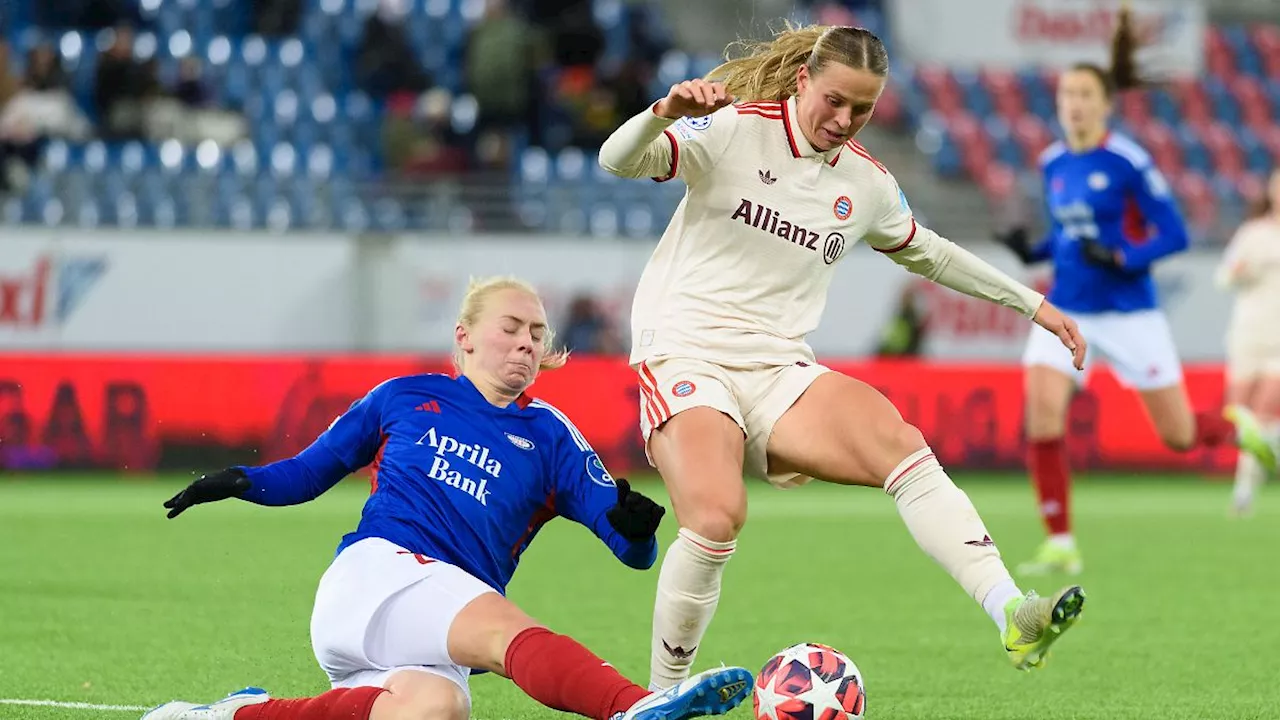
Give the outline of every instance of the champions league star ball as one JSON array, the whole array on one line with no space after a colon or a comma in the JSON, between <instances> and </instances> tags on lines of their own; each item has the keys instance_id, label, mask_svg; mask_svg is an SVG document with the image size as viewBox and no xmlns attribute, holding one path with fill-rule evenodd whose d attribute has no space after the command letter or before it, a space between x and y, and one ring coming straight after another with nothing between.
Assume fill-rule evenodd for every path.
<instances>
[{"instance_id":1,"label":"champions league star ball","mask_svg":"<svg viewBox=\"0 0 1280 720\"><path fill-rule=\"evenodd\" d=\"M758 675L753 694L754 713L758 720L859 720L864 717L866 702L865 689L860 671L847 656L830 647L815 643L802 643L783 650L769 660Z\"/></svg>"}]
</instances>

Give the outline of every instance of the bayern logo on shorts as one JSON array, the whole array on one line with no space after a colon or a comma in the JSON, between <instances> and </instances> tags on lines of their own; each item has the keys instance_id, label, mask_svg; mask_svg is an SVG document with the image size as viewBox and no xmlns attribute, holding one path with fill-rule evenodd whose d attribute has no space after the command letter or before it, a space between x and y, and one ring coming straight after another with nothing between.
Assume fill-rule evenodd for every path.
<instances>
[{"instance_id":1,"label":"bayern logo on shorts","mask_svg":"<svg viewBox=\"0 0 1280 720\"><path fill-rule=\"evenodd\" d=\"M697 387L690 381L684 380L676 383L672 388L672 394L681 398L686 397L694 393Z\"/></svg>"},{"instance_id":2,"label":"bayern logo on shorts","mask_svg":"<svg viewBox=\"0 0 1280 720\"><path fill-rule=\"evenodd\" d=\"M842 221L848 220L852 214L852 203L849 197L845 196L841 196L835 201L833 209L835 216Z\"/></svg>"}]
</instances>

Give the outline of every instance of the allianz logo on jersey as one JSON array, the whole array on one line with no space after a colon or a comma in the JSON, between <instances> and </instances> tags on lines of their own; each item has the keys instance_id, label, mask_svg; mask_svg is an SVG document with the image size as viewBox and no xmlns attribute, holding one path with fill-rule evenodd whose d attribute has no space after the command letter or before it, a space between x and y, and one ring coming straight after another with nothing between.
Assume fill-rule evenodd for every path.
<instances>
[{"instance_id":1,"label":"allianz logo on jersey","mask_svg":"<svg viewBox=\"0 0 1280 720\"><path fill-rule=\"evenodd\" d=\"M438 433L433 426L414 444L430 446L436 452L427 474L429 478L440 481L469 495L487 508L487 498L491 490L487 488L487 480L499 478L502 466L498 459L490 457L490 448L481 445L464 443L450 436ZM461 464L471 465L490 476L477 480L464 476L463 471L472 474L464 465L462 472L454 468Z\"/></svg>"},{"instance_id":2,"label":"allianz logo on jersey","mask_svg":"<svg viewBox=\"0 0 1280 720\"><path fill-rule=\"evenodd\" d=\"M731 220L740 220L746 225L810 250L821 253L823 261L827 264L831 264L843 254L845 239L840 232L831 232L820 246L818 233L782 217L779 211L743 198L731 216Z\"/></svg>"}]
</instances>

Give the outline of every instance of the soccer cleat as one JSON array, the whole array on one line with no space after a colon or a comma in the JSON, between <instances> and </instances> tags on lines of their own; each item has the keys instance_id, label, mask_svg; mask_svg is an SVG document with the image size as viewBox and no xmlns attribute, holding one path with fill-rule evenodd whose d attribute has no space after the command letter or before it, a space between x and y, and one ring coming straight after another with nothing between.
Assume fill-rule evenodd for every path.
<instances>
[{"instance_id":1,"label":"soccer cleat","mask_svg":"<svg viewBox=\"0 0 1280 720\"><path fill-rule=\"evenodd\" d=\"M1239 449L1253 456L1269 476L1277 472L1277 456L1276 449L1268 439L1261 426L1252 412L1243 406L1230 405L1223 409L1223 416L1236 427L1236 443Z\"/></svg>"},{"instance_id":2,"label":"soccer cleat","mask_svg":"<svg viewBox=\"0 0 1280 720\"><path fill-rule=\"evenodd\" d=\"M614 716L618 720L679 720L710 715L721 715L729 712L743 702L749 695L753 684L753 677L749 670L738 667L722 667L699 673L664 691L646 696L637 702L624 713Z\"/></svg>"},{"instance_id":3,"label":"soccer cleat","mask_svg":"<svg viewBox=\"0 0 1280 720\"><path fill-rule=\"evenodd\" d=\"M1041 667L1052 644L1067 630L1075 624L1081 614L1086 595L1080 586L1068 586L1051 597L1040 597L1033 590L1024 597L1012 599L1005 607L1006 627L1003 638L1006 651L1016 669L1025 671Z\"/></svg>"},{"instance_id":4,"label":"soccer cleat","mask_svg":"<svg viewBox=\"0 0 1280 720\"><path fill-rule=\"evenodd\" d=\"M233 720L237 711L244 707L265 702L269 699L267 692L261 688L251 687L237 691L216 702L202 705L183 701L173 701L159 706L146 713L141 720Z\"/></svg>"},{"instance_id":5,"label":"soccer cleat","mask_svg":"<svg viewBox=\"0 0 1280 720\"><path fill-rule=\"evenodd\" d=\"M1041 575L1062 574L1074 576L1080 574L1083 569L1083 562L1081 553L1077 547L1064 547L1051 541L1047 541L1041 545L1036 554L1030 561L1018 565L1018 573L1024 575Z\"/></svg>"}]
</instances>

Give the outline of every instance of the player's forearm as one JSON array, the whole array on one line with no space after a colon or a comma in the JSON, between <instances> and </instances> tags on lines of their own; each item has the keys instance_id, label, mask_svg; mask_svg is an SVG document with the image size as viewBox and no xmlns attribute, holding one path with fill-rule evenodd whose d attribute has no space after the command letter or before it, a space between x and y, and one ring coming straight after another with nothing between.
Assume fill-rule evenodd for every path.
<instances>
[{"instance_id":1,"label":"player's forearm","mask_svg":"<svg viewBox=\"0 0 1280 720\"><path fill-rule=\"evenodd\" d=\"M1141 245L1126 245L1122 253L1125 269L1139 271L1148 269L1153 263L1163 258L1186 250L1189 246L1189 237L1183 224L1175 218L1170 217L1157 222L1157 235Z\"/></svg>"},{"instance_id":2,"label":"player's forearm","mask_svg":"<svg viewBox=\"0 0 1280 720\"><path fill-rule=\"evenodd\" d=\"M253 486L240 497L246 501L265 506L283 506L299 504L315 499L349 474L349 470L331 450L320 442L316 442L294 457L263 466L242 468Z\"/></svg>"},{"instance_id":3,"label":"player's forearm","mask_svg":"<svg viewBox=\"0 0 1280 720\"><path fill-rule=\"evenodd\" d=\"M627 121L611 134L601 146L598 160L600 165L614 175L631 178L664 177L673 171L673 142L663 134L676 120L657 116L651 106Z\"/></svg>"},{"instance_id":4,"label":"player's forearm","mask_svg":"<svg viewBox=\"0 0 1280 720\"><path fill-rule=\"evenodd\" d=\"M917 230L910 243L898 250L888 253L889 257L912 272L944 286L970 296L983 299L1008 307L1029 318L1034 317L1045 297L1021 283L970 252L922 226L917 226Z\"/></svg>"}]
</instances>

